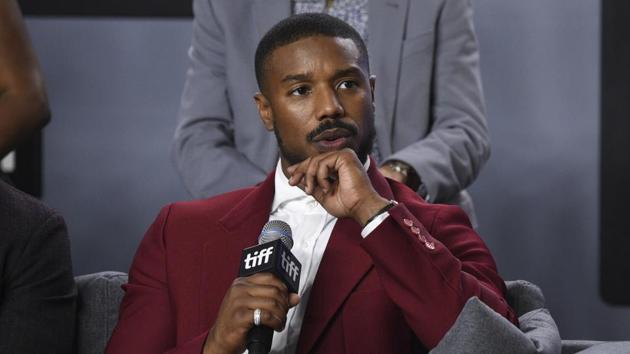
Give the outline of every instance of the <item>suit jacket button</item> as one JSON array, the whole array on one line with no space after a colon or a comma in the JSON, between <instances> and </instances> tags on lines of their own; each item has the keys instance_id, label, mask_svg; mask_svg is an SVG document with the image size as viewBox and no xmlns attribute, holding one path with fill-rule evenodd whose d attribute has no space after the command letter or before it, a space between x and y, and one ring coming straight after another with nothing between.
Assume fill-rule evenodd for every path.
<instances>
[{"instance_id":1,"label":"suit jacket button","mask_svg":"<svg viewBox=\"0 0 630 354\"><path fill-rule=\"evenodd\" d=\"M403 221L404 224L409 227L413 226L413 221L407 218L404 218Z\"/></svg>"},{"instance_id":2,"label":"suit jacket button","mask_svg":"<svg viewBox=\"0 0 630 354\"><path fill-rule=\"evenodd\" d=\"M419 228L414 226L411 226L411 229L412 233L417 234L415 235L420 235L421 232Z\"/></svg>"},{"instance_id":3,"label":"suit jacket button","mask_svg":"<svg viewBox=\"0 0 630 354\"><path fill-rule=\"evenodd\" d=\"M430 249L433 250L435 249L435 246L433 242L425 241L425 246Z\"/></svg>"}]
</instances>

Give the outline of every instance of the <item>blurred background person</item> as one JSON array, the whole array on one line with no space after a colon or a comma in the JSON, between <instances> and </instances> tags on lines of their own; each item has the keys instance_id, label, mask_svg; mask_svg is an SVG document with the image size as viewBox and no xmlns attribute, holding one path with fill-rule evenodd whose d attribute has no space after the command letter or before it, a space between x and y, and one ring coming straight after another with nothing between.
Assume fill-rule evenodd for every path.
<instances>
[{"instance_id":1,"label":"blurred background person","mask_svg":"<svg viewBox=\"0 0 630 354\"><path fill-rule=\"evenodd\" d=\"M48 123L50 116L47 97L38 63L33 50L17 4L14 0L0 0L0 160L33 134ZM0 178L7 179L0 169Z\"/></svg>"}]
</instances>

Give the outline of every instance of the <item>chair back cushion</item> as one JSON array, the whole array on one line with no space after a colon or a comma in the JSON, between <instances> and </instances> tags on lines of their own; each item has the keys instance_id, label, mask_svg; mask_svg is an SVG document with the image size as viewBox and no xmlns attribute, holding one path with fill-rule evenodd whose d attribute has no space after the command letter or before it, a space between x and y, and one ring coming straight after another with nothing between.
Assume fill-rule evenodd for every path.
<instances>
[{"instance_id":1,"label":"chair back cushion","mask_svg":"<svg viewBox=\"0 0 630 354\"><path fill-rule=\"evenodd\" d=\"M430 354L469 353L500 354L504 353L517 354L561 354L561 342L558 329L552 317L544 307L544 297L540 289L535 285L526 281L518 280L506 282L508 301L519 317L519 327L515 326L475 297L469 299L464 307L457 320L437 346L431 350Z\"/></svg>"},{"instance_id":2,"label":"chair back cushion","mask_svg":"<svg viewBox=\"0 0 630 354\"><path fill-rule=\"evenodd\" d=\"M75 277L78 289L78 304L76 346L77 354L99 354L103 353L113 330L117 323L120 303L124 294L121 285L127 282L127 273L109 271L84 275Z\"/></svg>"},{"instance_id":3,"label":"chair back cushion","mask_svg":"<svg viewBox=\"0 0 630 354\"><path fill-rule=\"evenodd\" d=\"M540 288L534 284L524 280L515 280L513 281L506 281L507 295L507 301L515 312L518 317L533 310L545 307L545 298Z\"/></svg>"}]
</instances>

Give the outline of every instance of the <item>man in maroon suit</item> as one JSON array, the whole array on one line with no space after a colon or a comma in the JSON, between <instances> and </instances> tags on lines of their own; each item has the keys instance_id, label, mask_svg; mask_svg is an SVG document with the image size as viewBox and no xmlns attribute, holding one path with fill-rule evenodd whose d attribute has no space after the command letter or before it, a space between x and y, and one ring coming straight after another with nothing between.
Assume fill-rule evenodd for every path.
<instances>
[{"instance_id":1,"label":"man in maroon suit","mask_svg":"<svg viewBox=\"0 0 630 354\"><path fill-rule=\"evenodd\" d=\"M272 353L398 353L425 352L436 345L453 324L468 298L475 296L513 322L517 320L504 298L505 288L490 253L459 207L428 204L403 184L384 178L368 155L374 135L373 78L369 76L367 50L359 35L349 25L326 15L298 15L280 22L261 39L256 55L256 72L261 92L254 96L264 126L276 135L281 157L276 169L262 184L204 200L172 204L163 209L143 240L134 259L117 327L109 343L107 353L243 353L247 334L256 321L275 330ZM254 245L263 225L270 219L284 220L292 226L295 242L294 253L303 265L299 294L289 294L285 285L269 272L236 279L242 249Z\"/></svg>"}]
</instances>

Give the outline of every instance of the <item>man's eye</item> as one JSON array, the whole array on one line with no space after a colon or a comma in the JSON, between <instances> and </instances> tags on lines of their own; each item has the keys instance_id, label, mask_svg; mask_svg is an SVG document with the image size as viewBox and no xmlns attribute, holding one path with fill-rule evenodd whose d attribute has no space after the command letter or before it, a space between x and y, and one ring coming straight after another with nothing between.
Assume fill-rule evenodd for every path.
<instances>
[{"instance_id":1,"label":"man's eye","mask_svg":"<svg viewBox=\"0 0 630 354\"><path fill-rule=\"evenodd\" d=\"M304 86L301 86L291 91L290 94L296 96L300 96L305 95L309 93L309 88Z\"/></svg>"},{"instance_id":2,"label":"man's eye","mask_svg":"<svg viewBox=\"0 0 630 354\"><path fill-rule=\"evenodd\" d=\"M354 88L357 86L356 82L352 81L350 81L346 80L341 82L338 87L341 89L349 89Z\"/></svg>"}]
</instances>

